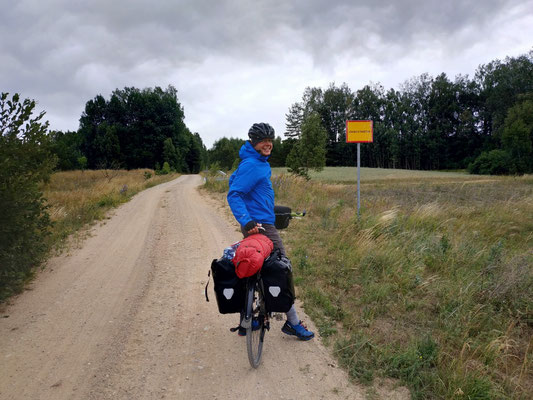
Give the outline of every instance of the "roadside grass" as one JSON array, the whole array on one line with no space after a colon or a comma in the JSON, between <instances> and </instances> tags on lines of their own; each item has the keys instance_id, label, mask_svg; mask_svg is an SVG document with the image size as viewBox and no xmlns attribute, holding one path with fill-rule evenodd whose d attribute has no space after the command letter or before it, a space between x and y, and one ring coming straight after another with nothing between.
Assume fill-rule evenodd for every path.
<instances>
[{"instance_id":1,"label":"roadside grass","mask_svg":"<svg viewBox=\"0 0 533 400\"><path fill-rule=\"evenodd\" d=\"M61 248L71 234L88 224L103 218L108 210L126 202L139 192L145 189L176 178L179 174L155 175L154 170L142 169L136 170L98 170L58 172L52 175L50 182L43 186L44 196L47 200L49 214L53 223L51 234L51 245L57 248Z\"/></svg>"},{"instance_id":2,"label":"roadside grass","mask_svg":"<svg viewBox=\"0 0 533 400\"><path fill-rule=\"evenodd\" d=\"M474 179L470 176L444 175L436 179L409 177L362 180L361 191L362 206L360 219L356 215L356 186L302 180L284 174L273 177L277 203L308 211L308 216L291 224L290 233L283 233L295 270L297 285L307 313L312 317L325 341L332 346L342 365L360 382L372 382L374 377L395 377L409 387L414 399L531 399L533 393L533 176Z\"/></svg>"},{"instance_id":3,"label":"roadside grass","mask_svg":"<svg viewBox=\"0 0 533 400\"><path fill-rule=\"evenodd\" d=\"M220 193L223 193L228 191L229 178L233 171L227 171L227 174L223 175L217 170L211 170L207 171L203 171L201 174L204 179L204 184L202 188L208 191Z\"/></svg>"},{"instance_id":4,"label":"roadside grass","mask_svg":"<svg viewBox=\"0 0 533 400\"><path fill-rule=\"evenodd\" d=\"M58 172L53 174L49 182L42 184L41 189L47 205L52 225L44 244L47 256L54 252L59 253L84 236L77 236L83 227L97 220L104 218L106 211L127 201L135 194L145 189L176 178L179 174L155 175L153 170L144 169L127 171L123 170L97 170ZM33 278L36 268L29 271L20 271L0 287L0 303L12 295L21 292L27 282Z\"/></svg>"}]
</instances>

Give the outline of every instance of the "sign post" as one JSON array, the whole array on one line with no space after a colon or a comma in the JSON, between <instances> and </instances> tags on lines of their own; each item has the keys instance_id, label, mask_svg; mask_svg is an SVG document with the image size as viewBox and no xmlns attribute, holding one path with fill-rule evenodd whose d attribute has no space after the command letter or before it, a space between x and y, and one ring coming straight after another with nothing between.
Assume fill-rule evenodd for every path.
<instances>
[{"instance_id":1,"label":"sign post","mask_svg":"<svg viewBox=\"0 0 533 400\"><path fill-rule=\"evenodd\" d=\"M357 212L358 218L360 215L360 143L373 143L373 122L370 120L350 120L346 122L346 143L357 143Z\"/></svg>"}]
</instances>

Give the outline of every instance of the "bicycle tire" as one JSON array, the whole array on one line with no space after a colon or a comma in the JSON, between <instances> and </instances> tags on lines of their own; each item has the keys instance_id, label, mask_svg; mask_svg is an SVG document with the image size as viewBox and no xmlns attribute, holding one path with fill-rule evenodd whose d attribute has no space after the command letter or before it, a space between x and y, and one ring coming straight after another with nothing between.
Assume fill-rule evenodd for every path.
<instances>
[{"instance_id":1,"label":"bicycle tire","mask_svg":"<svg viewBox=\"0 0 533 400\"><path fill-rule=\"evenodd\" d=\"M249 286L247 291L246 306L246 317L250 317L249 325L247 323L246 333L247 351L250 364L253 368L257 368L261 361L262 352L265 332L266 327L264 299L257 280L254 280ZM253 320L258 320L258 328L253 330Z\"/></svg>"}]
</instances>

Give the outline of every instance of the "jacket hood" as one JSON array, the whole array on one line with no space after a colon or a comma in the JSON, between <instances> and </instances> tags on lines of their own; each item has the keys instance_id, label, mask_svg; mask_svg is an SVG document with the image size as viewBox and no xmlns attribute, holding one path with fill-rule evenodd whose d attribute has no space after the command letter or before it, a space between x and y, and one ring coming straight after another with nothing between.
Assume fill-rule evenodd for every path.
<instances>
[{"instance_id":1,"label":"jacket hood","mask_svg":"<svg viewBox=\"0 0 533 400\"><path fill-rule=\"evenodd\" d=\"M249 141L246 141L244 145L241 148L239 152L239 158L242 160L249 158L253 158L257 159L261 161L267 161L269 157L270 156L263 156L254 149L252 145Z\"/></svg>"}]
</instances>

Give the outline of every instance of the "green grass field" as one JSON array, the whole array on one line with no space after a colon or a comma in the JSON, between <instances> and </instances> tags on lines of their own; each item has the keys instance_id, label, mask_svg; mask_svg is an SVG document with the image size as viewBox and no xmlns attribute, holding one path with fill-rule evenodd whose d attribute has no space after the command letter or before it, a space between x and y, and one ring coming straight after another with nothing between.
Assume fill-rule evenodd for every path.
<instances>
[{"instance_id":1,"label":"green grass field","mask_svg":"<svg viewBox=\"0 0 533 400\"><path fill-rule=\"evenodd\" d=\"M439 179L443 179L447 180L454 179L468 180L487 179L486 176L469 175L465 172L418 171L395 169L371 168L361 168L361 182L379 181L386 180L411 180L409 181L424 179L424 180ZM311 179L316 181L332 183L348 183L357 181L357 167L327 167L321 172L310 171ZM272 168L273 176L276 176L287 173L287 168Z\"/></svg>"},{"instance_id":2,"label":"green grass field","mask_svg":"<svg viewBox=\"0 0 533 400\"><path fill-rule=\"evenodd\" d=\"M318 326L322 337L355 380L370 384L377 377L390 377L409 387L414 399L532 399L533 392L533 176L513 177L472 176L460 173L363 169L361 187L361 217L356 218L356 168L327 168L309 181L287 175L276 169L272 179L277 203L309 212L305 218L291 222L289 229L282 234L294 267L298 293L307 312ZM211 183L211 190L227 191L226 181Z\"/></svg>"}]
</instances>

